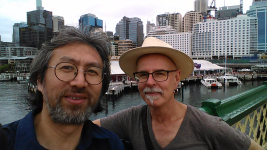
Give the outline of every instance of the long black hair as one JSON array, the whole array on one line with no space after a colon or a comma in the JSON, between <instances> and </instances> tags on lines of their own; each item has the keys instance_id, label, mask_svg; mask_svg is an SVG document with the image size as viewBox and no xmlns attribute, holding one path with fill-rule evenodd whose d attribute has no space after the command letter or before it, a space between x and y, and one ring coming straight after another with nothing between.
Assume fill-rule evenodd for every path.
<instances>
[{"instance_id":1,"label":"long black hair","mask_svg":"<svg viewBox=\"0 0 267 150\"><path fill-rule=\"evenodd\" d=\"M41 83L43 83L48 63L52 55L54 49L66 45L73 43L80 43L89 45L94 47L97 51L102 59L103 67L104 78L102 82L102 87L100 97L98 101L98 105L94 111L94 114L103 110L102 101L109 86L110 80L110 63L108 55L108 44L106 34L102 32L95 32L87 30L84 30L77 28L69 26L65 26L59 30L58 34L48 42L44 43L41 48L37 55L34 59L31 65L30 70L30 78L29 80L31 84L37 87L37 80L40 79ZM29 100L32 108L42 109L43 101L43 96L40 91L36 90L35 94Z\"/></svg>"}]
</instances>

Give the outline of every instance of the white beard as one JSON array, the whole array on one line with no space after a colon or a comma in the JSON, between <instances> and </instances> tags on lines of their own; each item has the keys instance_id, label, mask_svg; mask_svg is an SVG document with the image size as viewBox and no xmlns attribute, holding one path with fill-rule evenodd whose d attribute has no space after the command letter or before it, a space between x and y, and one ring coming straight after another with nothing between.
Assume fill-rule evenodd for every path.
<instances>
[{"instance_id":1,"label":"white beard","mask_svg":"<svg viewBox=\"0 0 267 150\"><path fill-rule=\"evenodd\" d=\"M161 94L162 95L163 95L163 91L161 89L153 88L146 87L145 89L144 87L143 93L150 92L160 92ZM160 95L154 96L146 95L145 93L145 96L150 102L152 106L154 101L155 100L160 97Z\"/></svg>"}]
</instances>

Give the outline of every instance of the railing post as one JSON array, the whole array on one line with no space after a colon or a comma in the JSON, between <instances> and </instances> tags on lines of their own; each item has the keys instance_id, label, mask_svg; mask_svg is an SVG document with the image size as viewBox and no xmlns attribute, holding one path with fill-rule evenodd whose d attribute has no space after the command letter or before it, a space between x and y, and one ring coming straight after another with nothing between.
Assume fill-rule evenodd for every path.
<instances>
[{"instance_id":1,"label":"railing post","mask_svg":"<svg viewBox=\"0 0 267 150\"><path fill-rule=\"evenodd\" d=\"M203 100L201 108L198 108L201 110L211 115L218 116L218 114L216 110L216 109L219 105L220 107L221 101L217 99L209 99L204 101Z\"/></svg>"}]
</instances>

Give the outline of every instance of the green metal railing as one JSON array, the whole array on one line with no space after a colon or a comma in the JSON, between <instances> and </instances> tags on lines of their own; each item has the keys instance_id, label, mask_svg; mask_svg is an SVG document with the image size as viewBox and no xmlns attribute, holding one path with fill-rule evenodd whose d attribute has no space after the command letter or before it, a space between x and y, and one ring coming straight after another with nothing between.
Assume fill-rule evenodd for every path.
<instances>
[{"instance_id":1,"label":"green metal railing","mask_svg":"<svg viewBox=\"0 0 267 150\"><path fill-rule=\"evenodd\" d=\"M211 115L217 116L221 117L224 121L238 130L246 134L257 142L261 145L267 144L266 140L267 134L266 130L267 118L266 112L267 108L267 83L266 81L260 86L252 89L236 95L230 97L222 100L214 99L209 99L202 102L202 106L199 109Z\"/></svg>"}]
</instances>

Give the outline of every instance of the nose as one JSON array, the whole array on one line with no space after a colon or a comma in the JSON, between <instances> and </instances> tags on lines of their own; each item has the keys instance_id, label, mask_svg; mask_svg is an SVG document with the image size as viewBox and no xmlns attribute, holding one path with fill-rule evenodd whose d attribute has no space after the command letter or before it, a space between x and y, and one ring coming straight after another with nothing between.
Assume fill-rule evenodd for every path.
<instances>
[{"instance_id":1,"label":"nose","mask_svg":"<svg viewBox=\"0 0 267 150\"><path fill-rule=\"evenodd\" d=\"M72 80L70 82L71 87L72 86L77 86L75 87L82 88L88 86L88 83L86 79L84 74L84 70L80 69L78 69L76 77Z\"/></svg>"},{"instance_id":2,"label":"nose","mask_svg":"<svg viewBox=\"0 0 267 150\"><path fill-rule=\"evenodd\" d=\"M152 74L149 74L148 76L148 80L147 78L146 84L150 85L154 85L156 82L153 77Z\"/></svg>"}]
</instances>

